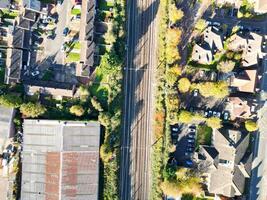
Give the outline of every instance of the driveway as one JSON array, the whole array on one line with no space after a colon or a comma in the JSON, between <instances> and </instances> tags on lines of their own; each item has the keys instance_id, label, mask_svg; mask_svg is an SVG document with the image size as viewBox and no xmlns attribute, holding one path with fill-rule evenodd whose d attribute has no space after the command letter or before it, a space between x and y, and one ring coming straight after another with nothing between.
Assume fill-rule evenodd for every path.
<instances>
[{"instance_id":1,"label":"driveway","mask_svg":"<svg viewBox=\"0 0 267 200\"><path fill-rule=\"evenodd\" d=\"M64 64L64 54L60 49L62 45L64 42L64 38L63 31L69 22L71 5L71 1L67 0L63 1L62 5L58 5L57 9L59 17L58 19L58 23L56 25L56 31L55 29L56 37L53 39L46 39L45 44L45 49L44 54L45 58L54 57L54 63L59 64Z\"/></svg>"}]
</instances>

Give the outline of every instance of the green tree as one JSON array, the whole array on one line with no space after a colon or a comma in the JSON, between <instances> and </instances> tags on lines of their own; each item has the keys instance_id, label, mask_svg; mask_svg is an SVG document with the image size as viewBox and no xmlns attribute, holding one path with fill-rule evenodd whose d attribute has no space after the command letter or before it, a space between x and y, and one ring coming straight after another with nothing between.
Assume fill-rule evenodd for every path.
<instances>
[{"instance_id":1,"label":"green tree","mask_svg":"<svg viewBox=\"0 0 267 200\"><path fill-rule=\"evenodd\" d=\"M195 27L195 29L200 32L202 32L207 26L206 21L204 19L200 19L196 22Z\"/></svg>"},{"instance_id":2,"label":"green tree","mask_svg":"<svg viewBox=\"0 0 267 200\"><path fill-rule=\"evenodd\" d=\"M205 82L196 84L192 84L192 88L195 89L199 89L200 94L204 96L205 97L213 97L218 98L220 99L225 97L229 95L228 84L228 83L224 81L221 81L217 82Z\"/></svg>"},{"instance_id":3,"label":"green tree","mask_svg":"<svg viewBox=\"0 0 267 200\"><path fill-rule=\"evenodd\" d=\"M25 103L20 106L20 111L24 116L34 118L44 114L46 112L46 108L42 105L38 103L34 103L30 102L29 103Z\"/></svg>"},{"instance_id":4,"label":"green tree","mask_svg":"<svg viewBox=\"0 0 267 200\"><path fill-rule=\"evenodd\" d=\"M70 113L75 115L78 116L82 116L83 115L85 111L81 105L73 105L70 109Z\"/></svg>"},{"instance_id":5,"label":"green tree","mask_svg":"<svg viewBox=\"0 0 267 200\"><path fill-rule=\"evenodd\" d=\"M185 93L189 91L190 89L191 83L188 78L184 78L186 77L182 78L178 81L178 88L181 93Z\"/></svg>"},{"instance_id":6,"label":"green tree","mask_svg":"<svg viewBox=\"0 0 267 200\"><path fill-rule=\"evenodd\" d=\"M235 62L231 61L224 61L220 62L217 66L217 70L222 72L225 73L231 72L233 70L235 66Z\"/></svg>"},{"instance_id":7,"label":"green tree","mask_svg":"<svg viewBox=\"0 0 267 200\"><path fill-rule=\"evenodd\" d=\"M210 128L218 129L222 127L222 120L220 118L216 117L210 117L212 118L208 118L206 121L207 126L212 127Z\"/></svg>"},{"instance_id":8,"label":"green tree","mask_svg":"<svg viewBox=\"0 0 267 200\"><path fill-rule=\"evenodd\" d=\"M172 64L181 58L180 57L178 50L178 48L177 47L181 39L181 30L176 28L177 29L168 29L166 39L167 46L166 47L166 59L168 64Z\"/></svg>"},{"instance_id":9,"label":"green tree","mask_svg":"<svg viewBox=\"0 0 267 200\"><path fill-rule=\"evenodd\" d=\"M78 90L79 96L82 101L86 101L88 99L89 95L89 91L87 87L83 85L81 85Z\"/></svg>"},{"instance_id":10,"label":"green tree","mask_svg":"<svg viewBox=\"0 0 267 200\"><path fill-rule=\"evenodd\" d=\"M14 108L18 108L22 103L22 100L20 96L19 95L9 94L3 94L5 95L1 95L0 98L0 104L6 107Z\"/></svg>"},{"instance_id":11,"label":"green tree","mask_svg":"<svg viewBox=\"0 0 267 200\"><path fill-rule=\"evenodd\" d=\"M176 23L183 18L184 14L182 10L181 9L177 9L177 7L173 4L171 4L169 10L169 18L172 23Z\"/></svg>"},{"instance_id":12,"label":"green tree","mask_svg":"<svg viewBox=\"0 0 267 200\"><path fill-rule=\"evenodd\" d=\"M246 122L245 120L245 126L246 130L250 132L254 132L254 131L258 130L258 126L257 123L251 120L247 120Z\"/></svg>"},{"instance_id":13,"label":"green tree","mask_svg":"<svg viewBox=\"0 0 267 200\"><path fill-rule=\"evenodd\" d=\"M91 98L91 102L93 107L98 111L100 112L104 110L103 109L100 103L100 101L99 103L96 97L92 97L94 98Z\"/></svg>"},{"instance_id":14,"label":"green tree","mask_svg":"<svg viewBox=\"0 0 267 200\"><path fill-rule=\"evenodd\" d=\"M175 81L176 83L178 77L180 76L182 72L180 67L177 65L173 66L175 67L169 67L167 70L166 77L166 81L168 85L172 87L173 85L174 87Z\"/></svg>"}]
</instances>

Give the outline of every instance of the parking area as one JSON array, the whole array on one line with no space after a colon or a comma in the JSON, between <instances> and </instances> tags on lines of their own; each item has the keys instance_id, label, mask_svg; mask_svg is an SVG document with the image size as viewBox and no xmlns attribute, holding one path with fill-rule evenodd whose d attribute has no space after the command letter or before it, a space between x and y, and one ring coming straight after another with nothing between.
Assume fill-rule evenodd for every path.
<instances>
[{"instance_id":1,"label":"parking area","mask_svg":"<svg viewBox=\"0 0 267 200\"><path fill-rule=\"evenodd\" d=\"M29 56L30 58L28 63L24 63L23 68L23 77L25 80L38 79L49 81L51 80L61 82L76 83L77 81L75 75L75 68L76 66L74 62L67 62L67 57L69 53L73 48L71 50L71 45L67 45L74 42L72 40L79 40L79 33L78 31L80 27L79 20L75 18L80 18L79 11L76 7L75 3L79 4L79 8L81 7L78 1L69 1L66 0L62 1L58 1L58 3L50 6L49 15L47 18L41 18L36 25L36 27L31 33L31 50ZM73 29L68 27L76 27ZM76 52L80 53L79 51Z\"/></svg>"},{"instance_id":2,"label":"parking area","mask_svg":"<svg viewBox=\"0 0 267 200\"><path fill-rule=\"evenodd\" d=\"M193 165L192 158L193 155L195 151L196 145L196 139L197 135L196 126L194 125L182 126L184 125L174 125L172 126L171 127L171 135L172 143L176 145L176 151L175 151L172 156L176 159L178 165L181 166L191 167Z\"/></svg>"}]
</instances>

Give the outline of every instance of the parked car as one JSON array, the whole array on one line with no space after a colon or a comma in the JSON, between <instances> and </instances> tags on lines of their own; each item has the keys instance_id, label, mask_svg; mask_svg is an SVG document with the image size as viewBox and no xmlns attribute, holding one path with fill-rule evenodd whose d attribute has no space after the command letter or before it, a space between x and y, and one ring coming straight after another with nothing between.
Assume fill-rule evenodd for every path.
<instances>
[{"instance_id":1,"label":"parked car","mask_svg":"<svg viewBox=\"0 0 267 200\"><path fill-rule=\"evenodd\" d=\"M191 134L190 135L189 133L188 138L190 138L194 139L195 137L195 135Z\"/></svg>"},{"instance_id":2,"label":"parked car","mask_svg":"<svg viewBox=\"0 0 267 200\"><path fill-rule=\"evenodd\" d=\"M187 166L192 166L193 165L193 161L191 160L186 160L185 163Z\"/></svg>"},{"instance_id":3,"label":"parked car","mask_svg":"<svg viewBox=\"0 0 267 200\"><path fill-rule=\"evenodd\" d=\"M194 128L189 128L189 132L195 133L196 131L196 129Z\"/></svg>"},{"instance_id":4,"label":"parked car","mask_svg":"<svg viewBox=\"0 0 267 200\"><path fill-rule=\"evenodd\" d=\"M218 22L213 22L212 24L216 26L219 26L222 25Z\"/></svg>"},{"instance_id":5,"label":"parked car","mask_svg":"<svg viewBox=\"0 0 267 200\"><path fill-rule=\"evenodd\" d=\"M172 126L171 129L171 131L176 132L180 131L178 130L180 129L176 126Z\"/></svg>"},{"instance_id":6,"label":"parked car","mask_svg":"<svg viewBox=\"0 0 267 200\"><path fill-rule=\"evenodd\" d=\"M67 27L65 27L63 31L63 35L66 37L67 36L69 32L69 28Z\"/></svg>"},{"instance_id":7,"label":"parked car","mask_svg":"<svg viewBox=\"0 0 267 200\"><path fill-rule=\"evenodd\" d=\"M188 143L187 146L187 147L191 147L194 148L196 146L192 143Z\"/></svg>"},{"instance_id":8,"label":"parked car","mask_svg":"<svg viewBox=\"0 0 267 200\"><path fill-rule=\"evenodd\" d=\"M31 73L32 77L33 75L34 77L39 75L41 73L39 71L35 71Z\"/></svg>"},{"instance_id":9,"label":"parked car","mask_svg":"<svg viewBox=\"0 0 267 200\"><path fill-rule=\"evenodd\" d=\"M195 139L188 139L186 140L190 143L194 143L195 141Z\"/></svg>"},{"instance_id":10,"label":"parked car","mask_svg":"<svg viewBox=\"0 0 267 200\"><path fill-rule=\"evenodd\" d=\"M57 0L57 4L60 5L62 4L63 0Z\"/></svg>"},{"instance_id":11,"label":"parked car","mask_svg":"<svg viewBox=\"0 0 267 200\"><path fill-rule=\"evenodd\" d=\"M186 151L191 153L194 152L194 148L190 147L189 146L186 150Z\"/></svg>"},{"instance_id":12,"label":"parked car","mask_svg":"<svg viewBox=\"0 0 267 200\"><path fill-rule=\"evenodd\" d=\"M197 89L193 90L193 96L196 97L198 96L199 92L199 91L200 90Z\"/></svg>"},{"instance_id":13,"label":"parked car","mask_svg":"<svg viewBox=\"0 0 267 200\"><path fill-rule=\"evenodd\" d=\"M229 120L230 117L229 112L224 112L223 117L224 120Z\"/></svg>"}]
</instances>

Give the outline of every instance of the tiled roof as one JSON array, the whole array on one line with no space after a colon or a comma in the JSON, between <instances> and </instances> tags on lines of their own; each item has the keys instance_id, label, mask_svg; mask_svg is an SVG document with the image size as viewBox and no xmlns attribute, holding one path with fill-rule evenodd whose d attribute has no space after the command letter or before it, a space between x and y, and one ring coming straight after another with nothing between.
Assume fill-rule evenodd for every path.
<instances>
[{"instance_id":1,"label":"tiled roof","mask_svg":"<svg viewBox=\"0 0 267 200\"><path fill-rule=\"evenodd\" d=\"M257 71L256 69L252 69L250 70L244 70L240 72L231 78L231 81L230 86L235 87L239 90L237 91L243 92L254 93L256 84L257 75Z\"/></svg>"},{"instance_id":2,"label":"tiled roof","mask_svg":"<svg viewBox=\"0 0 267 200\"><path fill-rule=\"evenodd\" d=\"M5 82L6 84L17 83L20 81L22 65L22 57L23 51L18 49L14 49L8 48L7 51L6 65L5 78Z\"/></svg>"}]
</instances>

